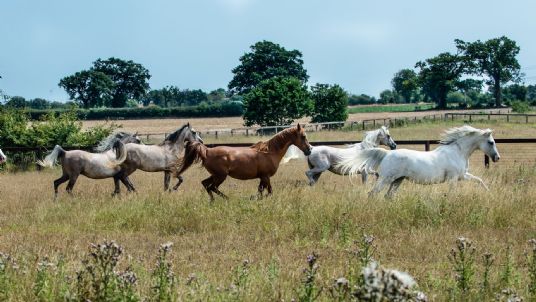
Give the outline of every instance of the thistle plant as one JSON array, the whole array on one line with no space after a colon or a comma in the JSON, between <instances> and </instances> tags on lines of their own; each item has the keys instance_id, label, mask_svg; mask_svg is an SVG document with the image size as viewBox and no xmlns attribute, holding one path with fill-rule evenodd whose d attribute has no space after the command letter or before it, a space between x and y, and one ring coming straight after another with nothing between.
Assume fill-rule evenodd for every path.
<instances>
[{"instance_id":1,"label":"thistle plant","mask_svg":"<svg viewBox=\"0 0 536 302\"><path fill-rule=\"evenodd\" d=\"M247 258L246 260L244 260L240 266L236 267L233 273L233 281L231 285L231 289L233 293L237 296L240 296L245 290L247 286L249 280L249 276L250 262Z\"/></svg>"},{"instance_id":2,"label":"thistle plant","mask_svg":"<svg viewBox=\"0 0 536 302\"><path fill-rule=\"evenodd\" d=\"M152 295L153 301L175 301L175 277L173 272L171 263L169 262L167 258L173 244L170 242L160 245L156 266L152 274L153 278Z\"/></svg>"},{"instance_id":3,"label":"thistle plant","mask_svg":"<svg viewBox=\"0 0 536 302\"><path fill-rule=\"evenodd\" d=\"M489 253L485 253L483 256L484 271L482 277L481 291L485 294L488 294L490 291L490 276L491 268L493 264L494 260L493 254Z\"/></svg>"},{"instance_id":4,"label":"thistle plant","mask_svg":"<svg viewBox=\"0 0 536 302\"><path fill-rule=\"evenodd\" d=\"M313 253L307 257L307 263L308 265L303 271L302 287L299 291L299 302L311 302L317 300L322 291L322 288L318 288L315 281L316 279L319 267L317 263L318 257L317 253Z\"/></svg>"},{"instance_id":5,"label":"thistle plant","mask_svg":"<svg viewBox=\"0 0 536 302\"><path fill-rule=\"evenodd\" d=\"M77 300L94 301L136 301L137 299L133 289L135 285L136 279L135 274L128 269L124 272L117 272L116 268L123 253L123 248L114 241L105 241L100 244L91 244L88 256L82 261L83 267L77 274Z\"/></svg>"},{"instance_id":6,"label":"thistle plant","mask_svg":"<svg viewBox=\"0 0 536 302\"><path fill-rule=\"evenodd\" d=\"M329 292L334 302L335 301L340 301L338 302L346 301L348 300L351 294L350 288L350 284L349 280L343 277L337 279L335 279L332 284L329 288Z\"/></svg>"},{"instance_id":7,"label":"thistle plant","mask_svg":"<svg viewBox=\"0 0 536 302\"><path fill-rule=\"evenodd\" d=\"M515 277L515 273L514 260L512 254L511 246L509 244L506 249L505 256L505 261L502 268L501 277L501 283L504 288L508 288L512 286L514 282Z\"/></svg>"},{"instance_id":8,"label":"thistle plant","mask_svg":"<svg viewBox=\"0 0 536 302\"><path fill-rule=\"evenodd\" d=\"M53 268L54 264L49 261L46 256L42 261L39 262L37 268L37 272L33 288L34 294L38 301L53 301L52 281L50 275L49 269Z\"/></svg>"},{"instance_id":9,"label":"thistle plant","mask_svg":"<svg viewBox=\"0 0 536 302\"><path fill-rule=\"evenodd\" d=\"M415 290L416 284L414 280L409 274L395 270L382 268L375 262L371 262L362 270L362 277L363 281L361 285L356 286L353 296L357 301L429 301L424 293Z\"/></svg>"},{"instance_id":10,"label":"thistle plant","mask_svg":"<svg viewBox=\"0 0 536 302\"><path fill-rule=\"evenodd\" d=\"M473 245L472 241L463 237L459 237L456 241L456 247L451 250L449 257L448 257L452 264L455 272L455 280L458 288L464 292L468 292L469 291L474 274L474 256L476 249Z\"/></svg>"},{"instance_id":11,"label":"thistle plant","mask_svg":"<svg viewBox=\"0 0 536 302\"><path fill-rule=\"evenodd\" d=\"M532 239L530 240L529 241L529 248L530 246L528 261L528 267L529 281L528 290L532 297L536 300L536 239Z\"/></svg>"},{"instance_id":12,"label":"thistle plant","mask_svg":"<svg viewBox=\"0 0 536 302\"><path fill-rule=\"evenodd\" d=\"M10 255L0 252L0 301L8 300L9 299L12 286L11 274L17 267L15 260Z\"/></svg>"}]
</instances>

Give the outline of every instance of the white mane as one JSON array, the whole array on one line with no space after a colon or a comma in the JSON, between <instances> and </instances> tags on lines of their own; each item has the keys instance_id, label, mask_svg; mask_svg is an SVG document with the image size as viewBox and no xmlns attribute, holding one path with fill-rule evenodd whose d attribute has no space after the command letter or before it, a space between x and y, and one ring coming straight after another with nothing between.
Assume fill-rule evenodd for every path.
<instances>
[{"instance_id":1,"label":"white mane","mask_svg":"<svg viewBox=\"0 0 536 302\"><path fill-rule=\"evenodd\" d=\"M362 142L361 143L363 148L365 149L377 147L376 143L378 135L383 132L386 136L388 134L388 130L384 125L380 128L375 130L365 132L365 134ZM355 146L357 144L355 144L351 146Z\"/></svg>"},{"instance_id":2,"label":"white mane","mask_svg":"<svg viewBox=\"0 0 536 302\"><path fill-rule=\"evenodd\" d=\"M446 130L441 139L440 144L444 145L448 145L453 143L457 141L462 138L466 137L470 135L476 135L474 134L482 135L486 133L491 133L490 129L483 130L479 129L466 125L460 127L456 127Z\"/></svg>"}]
</instances>

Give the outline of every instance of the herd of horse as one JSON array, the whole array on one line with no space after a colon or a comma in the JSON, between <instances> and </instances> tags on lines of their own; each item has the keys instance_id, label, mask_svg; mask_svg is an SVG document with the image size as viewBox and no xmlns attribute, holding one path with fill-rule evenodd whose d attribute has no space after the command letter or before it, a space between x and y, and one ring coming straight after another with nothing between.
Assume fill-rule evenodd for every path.
<instances>
[{"instance_id":1,"label":"herd of horse","mask_svg":"<svg viewBox=\"0 0 536 302\"><path fill-rule=\"evenodd\" d=\"M115 187L113 194L120 194L120 182L130 191L135 191L134 185L128 177L137 170L149 172L164 172L164 190L169 190L171 176L177 177L177 182L172 188L176 191L183 181L182 174L194 164L200 162L210 176L201 182L212 202L214 198L213 193L227 199L226 195L218 189L228 176L240 180L259 179L258 196L262 198L265 190L269 196L273 192L270 179L277 171L281 162L286 163L293 159L306 159L309 169L305 173L311 186L315 184L323 172L328 171L341 175L354 175L361 174L364 183L367 179L367 175L372 173L378 177L370 194L374 195L388 186L387 197L392 197L404 179L423 184L449 182L451 185L460 180L477 180L487 191L488 189L482 179L469 173L469 158L478 148L495 162L501 159L490 129L478 129L467 125L450 129L446 131L437 148L429 152L404 149L398 149L386 126L373 131L366 132L362 142L341 148L322 146L312 147L308 141L304 127L300 124L280 131L267 141L261 141L249 147L233 147L227 146L207 147L198 133L188 123L167 136L161 144L149 145L143 144L137 134L119 132L109 136L101 142L94 153L78 150L67 151L58 145L42 160L37 163L44 167L51 167L59 162L62 167L62 176L54 181L54 197L58 196L58 187L68 181L66 192L71 193L80 174L93 179L113 178ZM0 164L6 161L4 153L0 150ZM380 145L388 146L391 150L381 149Z\"/></svg>"}]
</instances>

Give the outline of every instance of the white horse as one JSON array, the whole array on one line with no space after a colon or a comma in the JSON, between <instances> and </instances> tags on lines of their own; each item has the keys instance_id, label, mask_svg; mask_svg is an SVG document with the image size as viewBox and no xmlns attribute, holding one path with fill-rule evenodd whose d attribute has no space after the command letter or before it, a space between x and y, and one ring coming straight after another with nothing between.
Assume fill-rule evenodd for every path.
<instances>
[{"instance_id":1,"label":"white horse","mask_svg":"<svg viewBox=\"0 0 536 302\"><path fill-rule=\"evenodd\" d=\"M400 149L391 151L375 148L361 151L343 158L338 167L350 175L357 174L363 169L368 172L375 171L379 174L378 180L370 194L375 194L381 191L385 186L390 185L386 197L391 197L396 191L404 179L408 179L414 182L422 184L429 184L447 182L453 183L460 180L476 180L487 190L489 190L480 177L468 173L469 164L468 159L476 149L480 149L495 162L499 160L500 156L490 129L483 130L474 128L470 126L464 126L447 130L440 142L440 146L434 150L429 152Z\"/></svg>"},{"instance_id":2,"label":"white horse","mask_svg":"<svg viewBox=\"0 0 536 302\"><path fill-rule=\"evenodd\" d=\"M305 172L311 186L317 182L322 173L328 170L333 173L340 175L344 175L346 173L337 166L343 157L350 157L360 150L375 148L381 145L379 144L388 146L392 149L396 149L396 144L390 135L388 128L384 126L376 130L366 132L362 142L350 145L345 148L336 148L328 146L317 146L313 147L311 154L307 157L309 170ZM304 158L305 156L298 148L292 145L287 152L282 162L286 164L289 160L297 158ZM363 172L362 177L363 182L366 182L367 178L367 173Z\"/></svg>"},{"instance_id":3,"label":"white horse","mask_svg":"<svg viewBox=\"0 0 536 302\"><path fill-rule=\"evenodd\" d=\"M6 156L0 148L0 164L2 164L7 161L7 157Z\"/></svg>"}]
</instances>

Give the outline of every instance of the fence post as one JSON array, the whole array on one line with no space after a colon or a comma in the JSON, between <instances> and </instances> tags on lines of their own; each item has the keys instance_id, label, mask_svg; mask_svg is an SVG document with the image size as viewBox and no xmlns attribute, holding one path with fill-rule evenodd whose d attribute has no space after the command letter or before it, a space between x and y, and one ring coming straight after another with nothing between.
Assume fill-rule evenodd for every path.
<instances>
[{"instance_id":1,"label":"fence post","mask_svg":"<svg viewBox=\"0 0 536 302\"><path fill-rule=\"evenodd\" d=\"M363 120L362 123L362 129L364 132L365 128L365 120Z\"/></svg>"},{"instance_id":2,"label":"fence post","mask_svg":"<svg viewBox=\"0 0 536 302\"><path fill-rule=\"evenodd\" d=\"M425 151L430 151L430 141L427 140L425 143Z\"/></svg>"},{"instance_id":3,"label":"fence post","mask_svg":"<svg viewBox=\"0 0 536 302\"><path fill-rule=\"evenodd\" d=\"M230 132L231 136L234 136L234 131L232 128Z\"/></svg>"},{"instance_id":4,"label":"fence post","mask_svg":"<svg viewBox=\"0 0 536 302\"><path fill-rule=\"evenodd\" d=\"M377 127L376 126L376 121L377 120L373 119L373 128Z\"/></svg>"},{"instance_id":5,"label":"fence post","mask_svg":"<svg viewBox=\"0 0 536 302\"><path fill-rule=\"evenodd\" d=\"M491 116L488 112L488 120L490 120L490 116Z\"/></svg>"},{"instance_id":6,"label":"fence post","mask_svg":"<svg viewBox=\"0 0 536 302\"><path fill-rule=\"evenodd\" d=\"M249 136L249 128L246 128L246 136Z\"/></svg>"},{"instance_id":7,"label":"fence post","mask_svg":"<svg viewBox=\"0 0 536 302\"><path fill-rule=\"evenodd\" d=\"M489 168L489 157L488 155L484 155L484 162L485 168Z\"/></svg>"},{"instance_id":8,"label":"fence post","mask_svg":"<svg viewBox=\"0 0 536 302\"><path fill-rule=\"evenodd\" d=\"M472 122L472 114L469 114L469 122Z\"/></svg>"},{"instance_id":9,"label":"fence post","mask_svg":"<svg viewBox=\"0 0 536 302\"><path fill-rule=\"evenodd\" d=\"M218 139L218 132L216 129L215 134L215 138Z\"/></svg>"},{"instance_id":10,"label":"fence post","mask_svg":"<svg viewBox=\"0 0 536 302\"><path fill-rule=\"evenodd\" d=\"M525 115L526 119L526 123L528 124L528 115Z\"/></svg>"},{"instance_id":11,"label":"fence post","mask_svg":"<svg viewBox=\"0 0 536 302\"><path fill-rule=\"evenodd\" d=\"M509 114L505 115L507 116L507 122L509 122L510 118L509 119L510 115Z\"/></svg>"}]
</instances>

